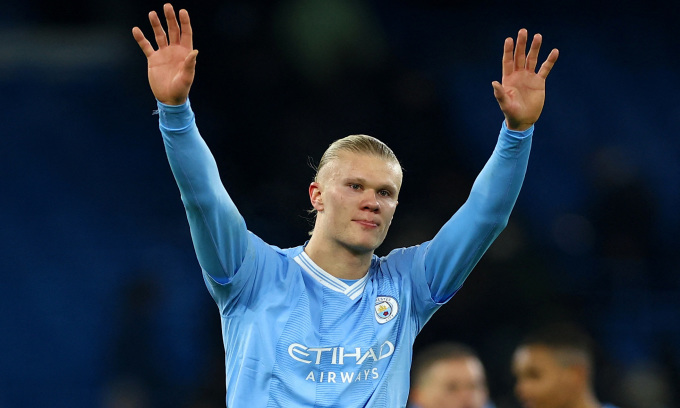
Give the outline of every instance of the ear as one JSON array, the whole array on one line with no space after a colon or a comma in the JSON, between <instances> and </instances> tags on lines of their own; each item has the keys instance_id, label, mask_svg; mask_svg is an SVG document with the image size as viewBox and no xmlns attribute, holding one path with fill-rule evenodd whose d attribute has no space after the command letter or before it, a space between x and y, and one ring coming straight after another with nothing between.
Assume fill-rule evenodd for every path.
<instances>
[{"instance_id":1,"label":"ear","mask_svg":"<svg viewBox=\"0 0 680 408\"><path fill-rule=\"evenodd\" d=\"M324 208L323 204L321 186L318 182L312 182L309 186L309 195L312 206L317 212L321 212Z\"/></svg>"}]
</instances>

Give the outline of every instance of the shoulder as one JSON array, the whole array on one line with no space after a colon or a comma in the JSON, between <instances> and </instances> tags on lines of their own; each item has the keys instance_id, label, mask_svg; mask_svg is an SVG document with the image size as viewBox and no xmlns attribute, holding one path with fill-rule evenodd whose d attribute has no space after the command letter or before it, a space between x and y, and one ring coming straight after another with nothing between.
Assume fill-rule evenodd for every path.
<instances>
[{"instance_id":1,"label":"shoulder","mask_svg":"<svg viewBox=\"0 0 680 408\"><path fill-rule=\"evenodd\" d=\"M291 274L291 268L295 269L297 265L293 259L294 255L302 251L302 246L284 249L278 247L267 243L257 235L249 231L248 236L249 245L241 266L235 276L234 284L253 285L257 287L275 285L279 282L287 280L295 276L295 273Z\"/></svg>"},{"instance_id":2,"label":"shoulder","mask_svg":"<svg viewBox=\"0 0 680 408\"><path fill-rule=\"evenodd\" d=\"M417 270L421 268L423 264L422 260L427 252L428 242L413 246L394 249L387 255L380 257L374 256L372 267L386 274L397 276L409 275L414 269Z\"/></svg>"},{"instance_id":3,"label":"shoulder","mask_svg":"<svg viewBox=\"0 0 680 408\"><path fill-rule=\"evenodd\" d=\"M304 245L298 245L298 246L282 249L278 247L274 246L270 246L280 254L289 258L294 258L304 251Z\"/></svg>"},{"instance_id":4,"label":"shoulder","mask_svg":"<svg viewBox=\"0 0 680 408\"><path fill-rule=\"evenodd\" d=\"M398 248L393 250L387 255L379 258L375 257L379 263L389 265L402 266L400 267L409 266L414 261L425 256L428 250L429 245L429 241L424 242L424 243L408 247Z\"/></svg>"},{"instance_id":5,"label":"shoulder","mask_svg":"<svg viewBox=\"0 0 680 408\"><path fill-rule=\"evenodd\" d=\"M255 234L249 231L248 233L249 247L248 253L244 262L250 262L255 269L262 269L267 267L271 267L273 263L280 264L286 264L293 260L293 258L303 251L304 246L300 245L295 247L287 248L283 249L277 246L269 244Z\"/></svg>"},{"instance_id":6,"label":"shoulder","mask_svg":"<svg viewBox=\"0 0 680 408\"><path fill-rule=\"evenodd\" d=\"M265 241L257 235L251 231L248 231L249 242L254 246L256 250L270 251L283 256L292 257L290 258L297 256L303 250L304 246L302 245L297 246L283 249L275 245L270 244Z\"/></svg>"}]
</instances>

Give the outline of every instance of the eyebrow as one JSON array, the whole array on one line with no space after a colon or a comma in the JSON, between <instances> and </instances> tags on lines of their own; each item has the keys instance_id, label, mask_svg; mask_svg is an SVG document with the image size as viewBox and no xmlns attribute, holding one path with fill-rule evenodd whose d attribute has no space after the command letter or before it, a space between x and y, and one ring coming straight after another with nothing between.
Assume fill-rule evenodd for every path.
<instances>
[{"instance_id":1,"label":"eyebrow","mask_svg":"<svg viewBox=\"0 0 680 408\"><path fill-rule=\"evenodd\" d=\"M348 176L343 179L344 183L355 183L364 185L368 184L368 181L362 177ZM381 184L376 188L378 191L383 190L388 190L392 192L397 192L399 187L395 184L391 184Z\"/></svg>"}]
</instances>

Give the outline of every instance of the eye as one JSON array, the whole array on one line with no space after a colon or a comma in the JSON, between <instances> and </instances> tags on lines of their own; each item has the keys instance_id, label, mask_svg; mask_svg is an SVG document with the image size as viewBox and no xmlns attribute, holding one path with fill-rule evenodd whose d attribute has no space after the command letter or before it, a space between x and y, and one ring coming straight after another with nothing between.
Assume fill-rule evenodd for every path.
<instances>
[{"instance_id":1,"label":"eye","mask_svg":"<svg viewBox=\"0 0 680 408\"><path fill-rule=\"evenodd\" d=\"M377 193L381 196L385 197L389 197L393 194L388 190L381 190Z\"/></svg>"},{"instance_id":2,"label":"eye","mask_svg":"<svg viewBox=\"0 0 680 408\"><path fill-rule=\"evenodd\" d=\"M351 189L356 190L360 190L362 188L361 184L355 183L349 183L348 185Z\"/></svg>"}]
</instances>

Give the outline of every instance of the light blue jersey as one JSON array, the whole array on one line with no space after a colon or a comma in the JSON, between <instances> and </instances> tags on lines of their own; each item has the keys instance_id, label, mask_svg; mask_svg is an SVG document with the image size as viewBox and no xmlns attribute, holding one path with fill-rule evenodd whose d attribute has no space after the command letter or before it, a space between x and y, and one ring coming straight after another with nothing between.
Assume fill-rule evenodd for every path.
<instances>
[{"instance_id":1,"label":"light blue jersey","mask_svg":"<svg viewBox=\"0 0 680 408\"><path fill-rule=\"evenodd\" d=\"M437 309L454 295L479 259L506 224L522 183L527 164L533 127L525 132L512 132L503 127L494 153L476 180L468 200L432 240L413 247L398 249L381 258L374 255L368 274L356 281L343 281L322 270L304 253L304 246L282 249L269 245L247 230L245 222L222 185L214 159L198 132L188 101L183 106L167 106L159 103L160 125L169 161L180 190L191 229L192 238L207 287L218 306L221 317L226 362L227 406L232 408L287 407L363 407L390 408L406 406L413 344L416 336Z\"/></svg>"}]
</instances>

